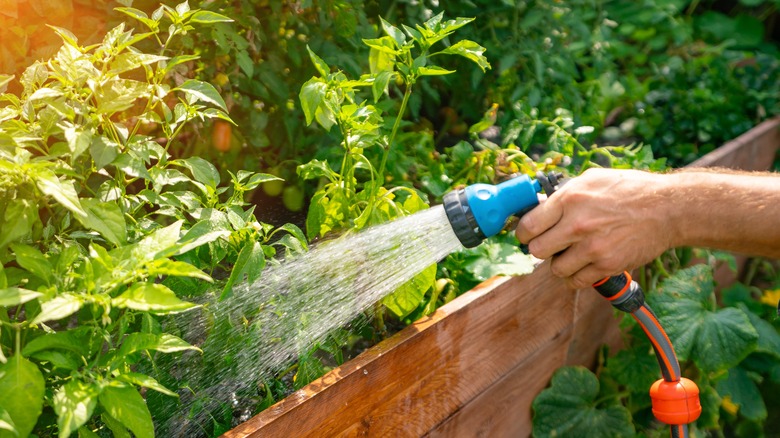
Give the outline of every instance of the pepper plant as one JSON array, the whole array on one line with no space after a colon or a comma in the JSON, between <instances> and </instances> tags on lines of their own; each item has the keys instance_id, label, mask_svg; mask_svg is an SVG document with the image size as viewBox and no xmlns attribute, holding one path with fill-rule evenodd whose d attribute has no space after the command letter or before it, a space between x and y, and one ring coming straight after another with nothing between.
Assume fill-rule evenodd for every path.
<instances>
[{"instance_id":1,"label":"pepper plant","mask_svg":"<svg viewBox=\"0 0 780 438\"><path fill-rule=\"evenodd\" d=\"M310 50L309 54L319 74L305 83L300 92L301 103L308 125L315 121L327 131L336 126L340 132L342 152L341 163L337 170L332 169L328 161L314 160L297 168L302 179L321 179L321 184L312 198L306 221L306 231L309 238L322 237L333 231L356 230L418 211L429 206L416 190L408 187L384 188L388 159L397 140L410 98L419 81L426 76L440 76L455 73L433 64L441 55L460 55L477 64L483 71L490 66L483 54L484 48L471 40L461 40L439 50L433 50L436 44L448 38L458 29L471 22L474 18L458 18L446 21L441 13L412 28L404 25L402 30L380 18L383 37L362 40L369 48L370 73L351 80L341 71L331 72L330 66ZM399 317L405 316L418 307L427 289L434 285L436 265L427 269L384 300L384 304ZM391 123L384 123L388 112L382 108L382 97L396 92L395 84L402 98ZM361 89L370 89L370 98L362 97ZM367 151L378 158L371 160L363 151Z\"/></svg>"},{"instance_id":2,"label":"pepper plant","mask_svg":"<svg viewBox=\"0 0 780 438\"><path fill-rule=\"evenodd\" d=\"M174 7L162 5L150 15L134 8L118 8L145 28L140 33L121 24L108 32L101 43L85 47L66 29L54 28L64 45L51 60L31 64L20 77L21 94L0 94L0 267L0 436L59 435L95 436L109 430L118 436L154 436L153 416L143 396L155 391L176 401L178 387L164 386L152 372L137 372L160 355L200 349L161 329L158 318L198 308L188 299L204 293L213 279L223 280L222 296L229 297L233 282L258 277L267 257L272 257L279 245L301 248L305 241L277 238L288 231L302 238L302 233L291 225L278 229L257 222L243 199L245 193L276 176L246 172L233 173L228 184L222 184L217 169L203 158L171 156L170 149L190 120L220 119L230 122L223 100L211 84L187 78L195 54L170 54L170 44L198 26L231 20L213 12L190 9L186 1ZM143 134L145 124L157 124L165 135L156 138ZM145 41L157 49L152 54L136 48ZM14 77L1 77L1 92Z\"/></svg>"}]
</instances>

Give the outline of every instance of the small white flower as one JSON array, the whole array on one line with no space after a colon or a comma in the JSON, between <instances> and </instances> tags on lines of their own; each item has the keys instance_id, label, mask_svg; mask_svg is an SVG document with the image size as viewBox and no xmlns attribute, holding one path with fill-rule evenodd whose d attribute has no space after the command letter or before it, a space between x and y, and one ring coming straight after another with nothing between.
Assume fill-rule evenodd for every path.
<instances>
[{"instance_id":1,"label":"small white flower","mask_svg":"<svg viewBox=\"0 0 780 438\"><path fill-rule=\"evenodd\" d=\"M594 127L590 126L581 126L575 129L575 134L580 135L588 134L593 132L594 131Z\"/></svg>"}]
</instances>

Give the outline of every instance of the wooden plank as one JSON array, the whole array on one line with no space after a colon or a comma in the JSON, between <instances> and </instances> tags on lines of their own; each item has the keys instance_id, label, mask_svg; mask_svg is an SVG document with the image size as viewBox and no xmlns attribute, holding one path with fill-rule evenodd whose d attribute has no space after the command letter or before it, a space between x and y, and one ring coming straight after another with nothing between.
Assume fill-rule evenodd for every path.
<instances>
[{"instance_id":1,"label":"wooden plank","mask_svg":"<svg viewBox=\"0 0 780 438\"><path fill-rule=\"evenodd\" d=\"M622 347L623 343L623 337L619 325L621 314L613 309L612 305L592 288L577 291L573 334L571 343L569 347L565 365L582 365L592 369L595 364L598 352L602 345L607 344L613 352Z\"/></svg>"},{"instance_id":2,"label":"wooden plank","mask_svg":"<svg viewBox=\"0 0 780 438\"><path fill-rule=\"evenodd\" d=\"M728 142L714 151L691 163L686 167L721 167L746 170L759 170L764 171L772 167L777 150L780 146L780 116L763 122L744 134Z\"/></svg>"},{"instance_id":3,"label":"wooden plank","mask_svg":"<svg viewBox=\"0 0 780 438\"><path fill-rule=\"evenodd\" d=\"M501 378L442 423L433 428L426 436L432 438L460 437L464 436L475 437L521 437L530 435L532 427L531 414L531 405L537 394L547 386L554 371L565 363L568 349L568 344L573 326L569 325L564 333L548 342L541 348Z\"/></svg>"},{"instance_id":4,"label":"wooden plank","mask_svg":"<svg viewBox=\"0 0 780 438\"><path fill-rule=\"evenodd\" d=\"M544 350L551 341L568 343L574 309L573 301L565 296L563 284L542 270L525 277L496 278L467 293L418 322L302 389L224 435L228 437L307 436L420 436L447 418L498 380L539 351ZM531 361L528 371L536 369Z\"/></svg>"}]
</instances>

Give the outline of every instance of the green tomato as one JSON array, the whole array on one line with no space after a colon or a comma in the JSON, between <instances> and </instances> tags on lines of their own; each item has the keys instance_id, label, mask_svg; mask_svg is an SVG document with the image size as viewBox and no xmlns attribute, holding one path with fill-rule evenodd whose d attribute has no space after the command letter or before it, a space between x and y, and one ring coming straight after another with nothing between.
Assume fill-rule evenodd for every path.
<instances>
[{"instance_id":1,"label":"green tomato","mask_svg":"<svg viewBox=\"0 0 780 438\"><path fill-rule=\"evenodd\" d=\"M289 210L293 212L297 212L302 210L304 205L304 196L303 192L300 187L296 186L289 186L284 188L282 196L283 203L285 207Z\"/></svg>"},{"instance_id":2,"label":"green tomato","mask_svg":"<svg viewBox=\"0 0 780 438\"><path fill-rule=\"evenodd\" d=\"M284 180L272 180L274 181L269 181L262 184L262 189L266 195L274 197L279 195L282 193L284 186Z\"/></svg>"}]
</instances>

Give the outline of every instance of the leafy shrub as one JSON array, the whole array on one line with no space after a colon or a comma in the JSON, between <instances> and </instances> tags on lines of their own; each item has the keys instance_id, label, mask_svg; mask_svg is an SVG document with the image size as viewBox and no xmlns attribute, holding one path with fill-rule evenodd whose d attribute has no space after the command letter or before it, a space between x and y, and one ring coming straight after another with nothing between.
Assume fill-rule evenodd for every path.
<instances>
[{"instance_id":1,"label":"leafy shrub","mask_svg":"<svg viewBox=\"0 0 780 438\"><path fill-rule=\"evenodd\" d=\"M719 299L716 294L711 265L698 265L668 273L658 271L657 276L666 276L655 290L651 289L647 298L674 344L683 374L695 380L700 390L703 413L692 429L704 433L721 433L751 436L760 434L769 416L762 392L780 383L780 337L776 324L776 292L769 287L766 291L738 283L722 291ZM583 368L564 367L557 371L550 388L543 391L534 401L534 435L541 437L567 433L584 427L605 434L620 430L633 430L633 425L643 434L669 433L652 417L649 387L661 375L649 341L632 319L626 317L624 324L628 339L627 346L612 357L604 358L604 365L597 370L597 376ZM596 388L575 407L567 402L571 386ZM587 418L568 409L589 410L594 414Z\"/></svg>"},{"instance_id":2,"label":"leafy shrub","mask_svg":"<svg viewBox=\"0 0 780 438\"><path fill-rule=\"evenodd\" d=\"M24 437L29 434L90 435L95 428L109 429L118 435L153 436L152 415L142 395L148 389L175 400L177 387L164 387L154 376L137 372L139 364L165 354L199 349L159 327L158 316L190 311L198 306L184 299L203 294L213 277L224 280L223 296L229 296L233 282L257 277L267 257L273 257L275 244L301 248L305 241L277 240L274 227L256 222L243 194L276 177L252 172L232 173L229 185L222 184L218 170L200 157L174 157L169 152L189 120L221 119L230 122L223 99L210 84L189 78L171 86L170 76L186 74L197 56L178 53L171 58L167 44L199 25L229 21L227 17L207 11L190 10L186 2L175 7L161 6L150 16L132 7L119 9L145 26L148 32L133 32L121 24L107 33L102 43L83 48L69 31L55 27L64 44L51 61L32 64L21 77L22 94L2 94L0 112L0 253L3 263L0 273L0 410L4 430ZM147 38L159 42L158 53L145 53L134 46ZM165 136L157 138L141 134L146 123L158 124ZM302 232L288 225L287 229L302 239ZM0 87L14 78L2 77Z\"/></svg>"}]
</instances>

